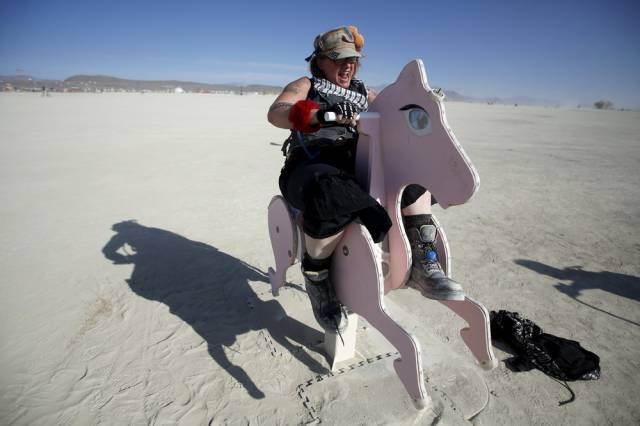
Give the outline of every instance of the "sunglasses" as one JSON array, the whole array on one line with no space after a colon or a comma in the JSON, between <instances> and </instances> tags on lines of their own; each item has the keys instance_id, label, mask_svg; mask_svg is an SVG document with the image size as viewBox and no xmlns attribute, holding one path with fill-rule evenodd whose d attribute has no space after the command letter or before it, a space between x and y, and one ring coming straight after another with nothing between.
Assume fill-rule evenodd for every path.
<instances>
[{"instance_id":1,"label":"sunglasses","mask_svg":"<svg viewBox=\"0 0 640 426\"><path fill-rule=\"evenodd\" d=\"M336 65L349 64L356 64L356 66L359 62L359 58L357 57L350 57L346 58L336 59L331 59Z\"/></svg>"}]
</instances>

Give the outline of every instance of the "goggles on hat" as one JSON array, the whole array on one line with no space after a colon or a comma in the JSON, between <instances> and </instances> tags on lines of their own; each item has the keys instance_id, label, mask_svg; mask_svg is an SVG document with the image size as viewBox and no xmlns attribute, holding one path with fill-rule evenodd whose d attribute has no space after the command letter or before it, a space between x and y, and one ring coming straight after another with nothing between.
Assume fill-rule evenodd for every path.
<instances>
[{"instance_id":1,"label":"goggles on hat","mask_svg":"<svg viewBox=\"0 0 640 426\"><path fill-rule=\"evenodd\" d=\"M360 55L355 48L355 39L349 28L345 27L335 29L331 30L317 36L314 41L314 52L304 60L308 62L315 56L325 56L333 60L337 60L349 57L360 57Z\"/></svg>"}]
</instances>

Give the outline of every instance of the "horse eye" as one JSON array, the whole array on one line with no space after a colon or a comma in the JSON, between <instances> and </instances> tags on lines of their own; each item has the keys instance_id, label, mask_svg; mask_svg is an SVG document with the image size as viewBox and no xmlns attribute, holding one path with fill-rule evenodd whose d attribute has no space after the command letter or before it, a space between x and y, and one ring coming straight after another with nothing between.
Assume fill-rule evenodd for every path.
<instances>
[{"instance_id":1,"label":"horse eye","mask_svg":"<svg viewBox=\"0 0 640 426\"><path fill-rule=\"evenodd\" d=\"M421 109L410 109L408 117L409 123L412 128L419 131L424 129L428 126L429 122L429 118L427 112Z\"/></svg>"},{"instance_id":2,"label":"horse eye","mask_svg":"<svg viewBox=\"0 0 640 426\"><path fill-rule=\"evenodd\" d=\"M404 113L408 126L413 133L419 136L424 136L431 133L431 124L429 116L425 109L415 104L411 104L399 109Z\"/></svg>"}]
</instances>

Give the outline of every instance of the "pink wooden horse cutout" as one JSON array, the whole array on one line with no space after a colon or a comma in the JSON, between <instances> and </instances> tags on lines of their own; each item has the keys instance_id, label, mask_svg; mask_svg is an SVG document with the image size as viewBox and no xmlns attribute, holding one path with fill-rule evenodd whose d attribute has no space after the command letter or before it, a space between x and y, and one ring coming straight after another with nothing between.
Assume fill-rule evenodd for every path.
<instances>
[{"instance_id":1,"label":"pink wooden horse cutout","mask_svg":"<svg viewBox=\"0 0 640 426\"><path fill-rule=\"evenodd\" d=\"M432 90L428 85L423 64L417 59L404 67L396 82L384 89L370 106L369 112L361 114L359 125L360 136L357 157L357 174L360 181L379 202L387 208L393 225L384 244L376 245L364 227L357 223L350 224L333 256L331 277L340 301L353 312L363 317L384 335L400 354L400 358L394 361L394 368L417 407L426 407L430 402L424 387L421 356L419 342L390 316L385 307L384 294L405 284L411 269L410 247L402 223L400 204L402 192L408 184L417 183L427 188L444 208L468 201L476 190L479 181L475 170L453 134L446 121L441 92ZM275 196L269 207L269 229L276 262L276 270L269 268L272 290L275 296L284 282L286 269L293 264L303 251L299 229L296 225L295 215L281 196ZM470 326L460 331L463 340L484 369L492 369L498 364L491 348L488 312L483 306L467 296L464 301L441 301L464 319ZM444 232L434 218L439 236L437 243L441 263L447 274L451 275L449 249Z\"/></svg>"}]
</instances>

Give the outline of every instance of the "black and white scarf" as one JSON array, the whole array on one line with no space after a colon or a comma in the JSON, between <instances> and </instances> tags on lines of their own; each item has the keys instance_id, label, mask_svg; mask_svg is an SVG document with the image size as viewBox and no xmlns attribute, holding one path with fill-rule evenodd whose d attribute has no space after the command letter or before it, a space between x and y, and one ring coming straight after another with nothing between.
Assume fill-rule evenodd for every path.
<instances>
[{"instance_id":1,"label":"black and white scarf","mask_svg":"<svg viewBox=\"0 0 640 426\"><path fill-rule=\"evenodd\" d=\"M325 79L314 78L313 84L316 91L323 94L337 96L358 106L361 111L367 111L368 105L367 96L364 95L358 92L343 88Z\"/></svg>"}]
</instances>

